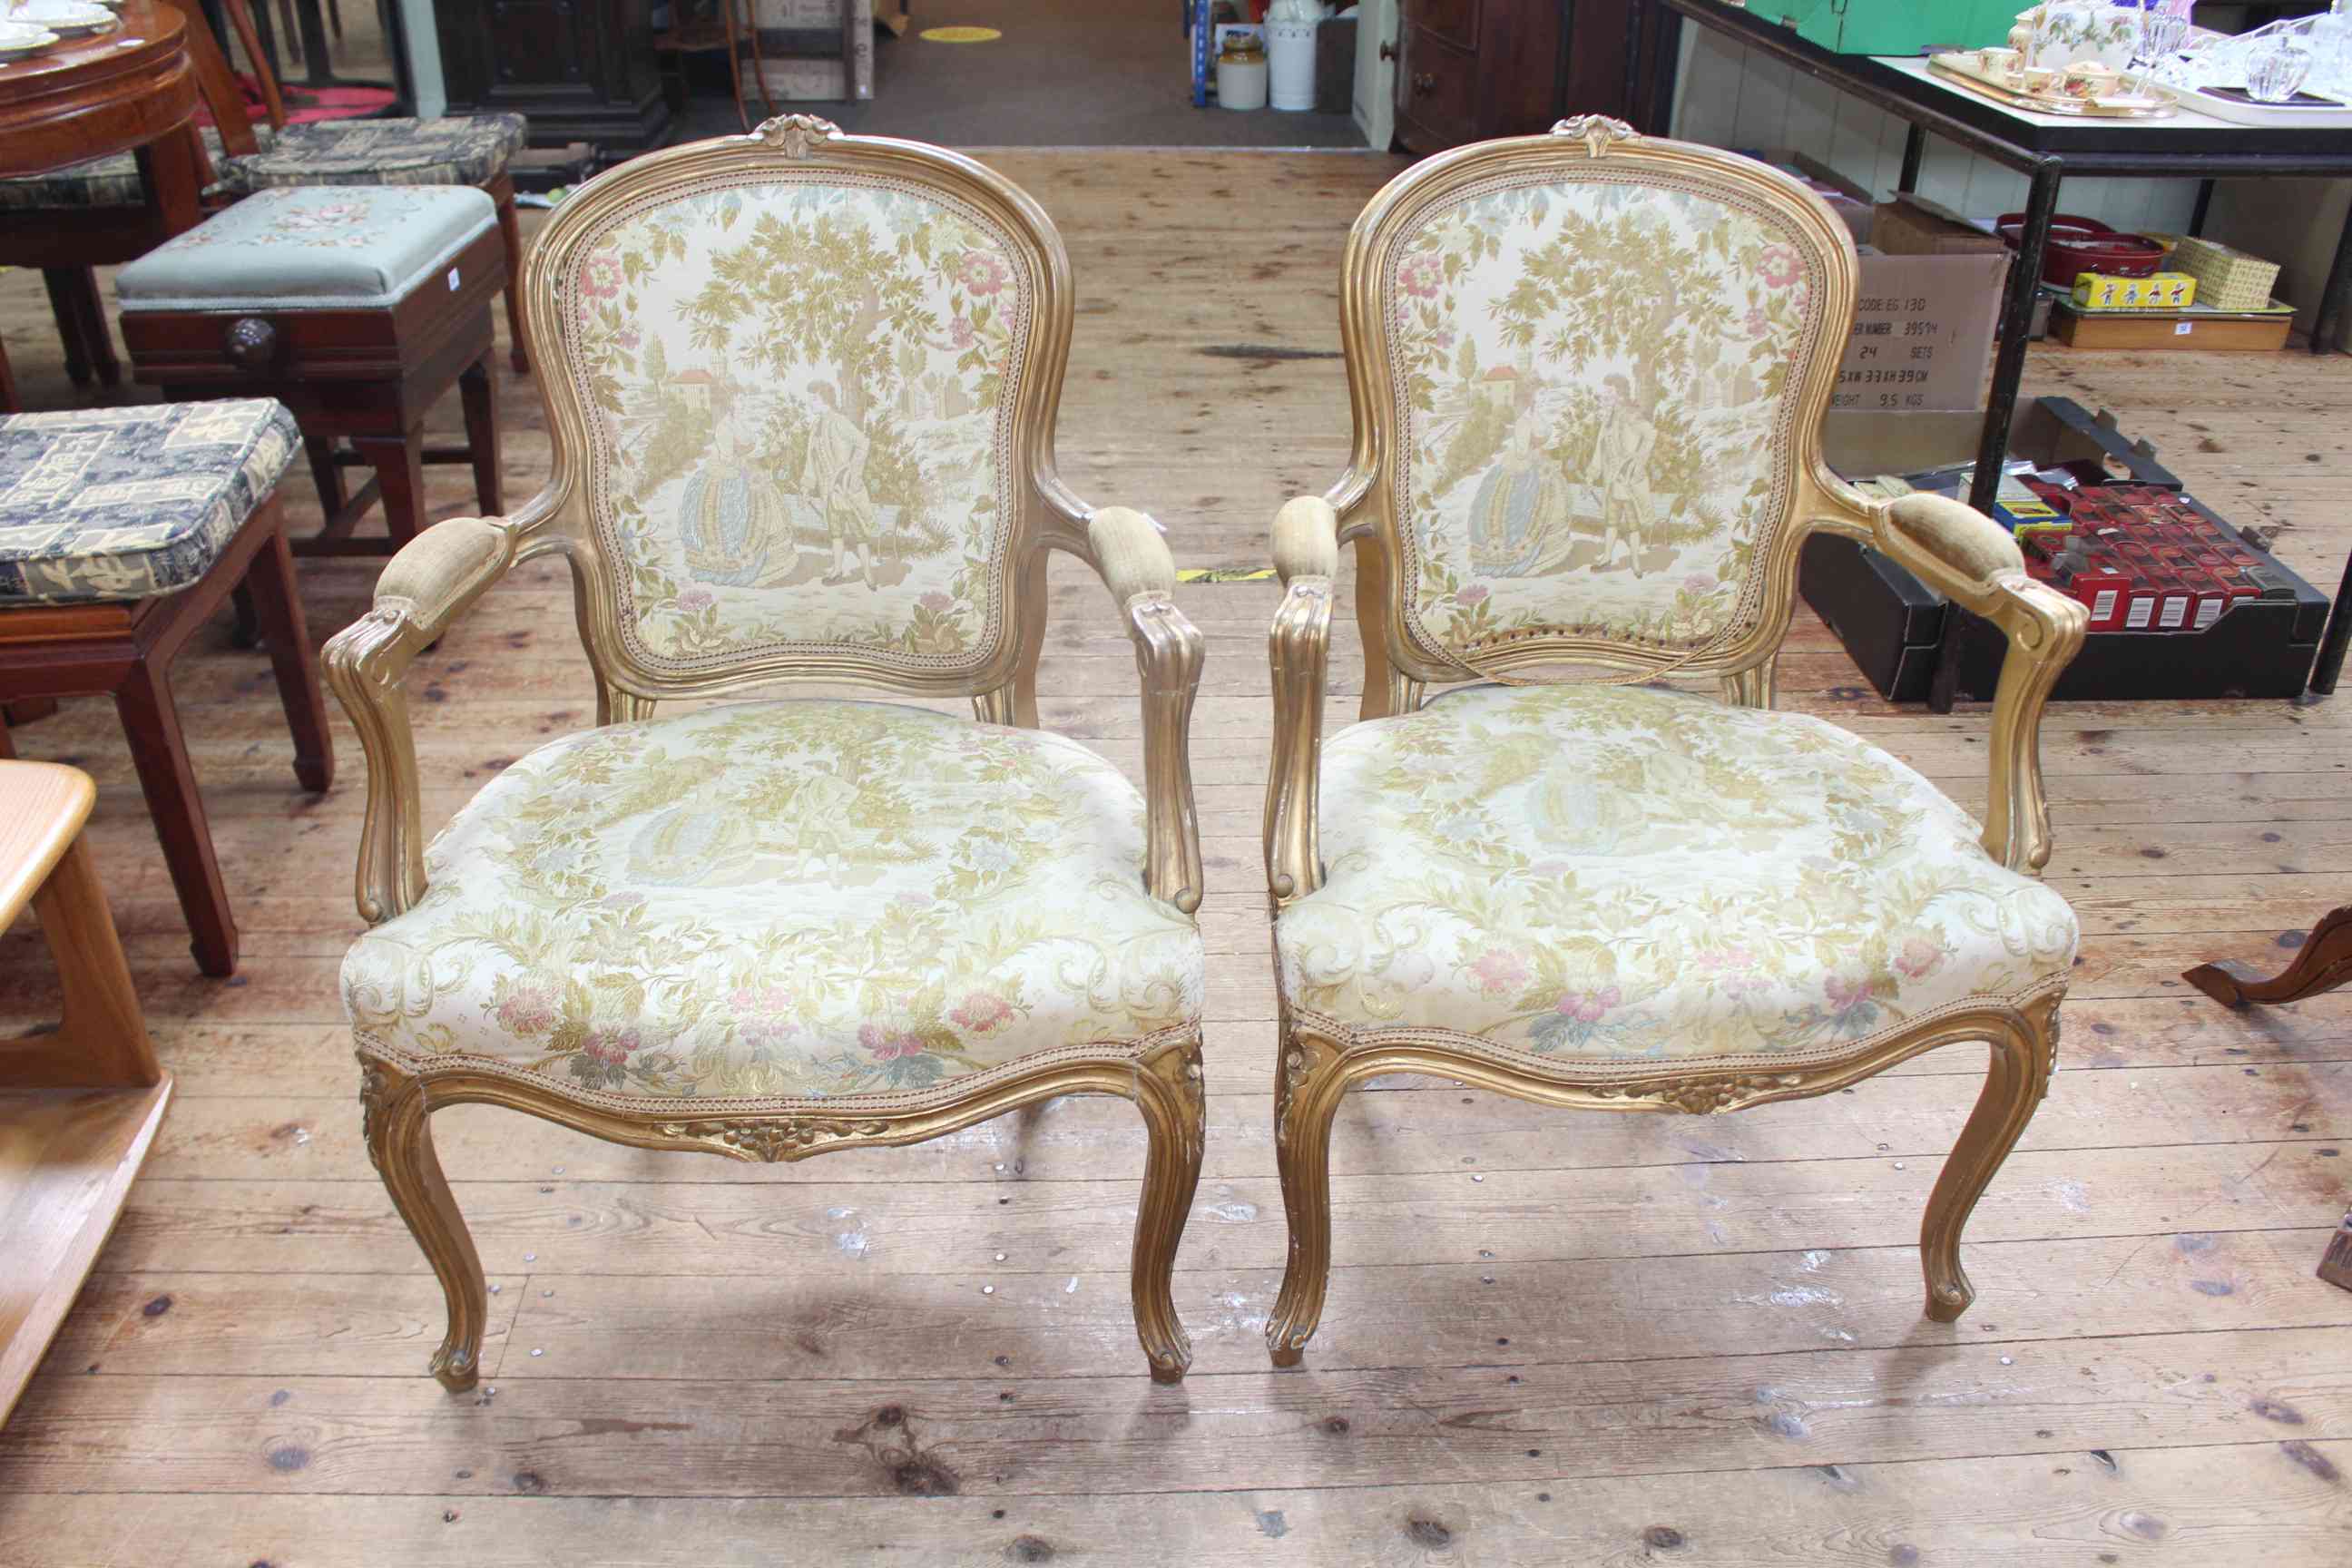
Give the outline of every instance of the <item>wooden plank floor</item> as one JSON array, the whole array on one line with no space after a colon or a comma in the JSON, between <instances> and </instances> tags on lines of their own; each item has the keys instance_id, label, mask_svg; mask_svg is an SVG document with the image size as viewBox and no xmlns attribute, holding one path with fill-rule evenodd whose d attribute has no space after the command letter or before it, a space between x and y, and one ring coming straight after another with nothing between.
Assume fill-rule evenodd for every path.
<instances>
[{"instance_id":1,"label":"wooden plank floor","mask_svg":"<svg viewBox=\"0 0 2352 1568\"><path fill-rule=\"evenodd\" d=\"M444 1113L443 1154L497 1288L481 1393L450 1399L422 1371L442 1328L439 1293L365 1161L333 973L357 925L349 893L362 766L348 727L331 795L299 794L266 662L213 637L183 659L178 690L245 937L245 973L226 984L199 978L110 710L87 701L20 733L23 752L87 766L101 785L94 843L178 1100L99 1271L0 1443L0 1564L1100 1563L2339 1564L2352 1556L2352 1298L2311 1276L2352 1171L2352 993L2239 1018L2185 991L2178 972L2210 956L2279 962L2288 935L2352 893L2349 701L2068 706L2044 730L2059 837L2051 870L2087 930L2054 1089L1969 1232L1979 1303L1950 1328L1919 1317L1917 1216L1983 1070L1974 1051L1944 1051L1829 1099L1706 1120L1550 1114L1439 1083L1403 1081L1349 1099L1334 1151L1338 1269L1307 1370L1271 1373L1258 1339L1284 1254L1268 1122L1274 1007L1255 837L1269 715L1263 645L1273 585L1242 581L1182 590L1213 649L1194 736L1210 873L1210 1152L1176 1286L1199 1360L1183 1387L1153 1387L1131 1334L1125 1271L1142 1134L1124 1105L1076 1100L918 1148L766 1168L615 1148L477 1107ZM1346 225L1396 163L1369 155L1002 154L1063 226L1082 291L1060 447L1080 493L1154 510L1188 565L1255 565L1277 502L1328 481L1348 441L1334 289ZM2352 363L2339 357L2069 354L2037 351L2028 386L2111 406L2226 514L2277 527L2284 558L2330 589L2352 541ZM561 568L547 563L501 586L415 671L429 814L443 818L507 760L593 717ZM1783 705L1834 716L1980 805L1987 711L1930 717L1879 704L1820 625L1801 614ZM1133 664L1101 589L1062 562L1044 679L1045 720L1139 769ZM35 405L66 400L37 279L0 278L0 325ZM0 937L0 1028L37 1022L56 999L36 934ZM373 568L319 562L303 573L313 632L322 638L363 607ZM508 381L510 494L528 494L547 463L532 394ZM1358 655L1344 614L1334 675L1351 692Z\"/></svg>"}]
</instances>

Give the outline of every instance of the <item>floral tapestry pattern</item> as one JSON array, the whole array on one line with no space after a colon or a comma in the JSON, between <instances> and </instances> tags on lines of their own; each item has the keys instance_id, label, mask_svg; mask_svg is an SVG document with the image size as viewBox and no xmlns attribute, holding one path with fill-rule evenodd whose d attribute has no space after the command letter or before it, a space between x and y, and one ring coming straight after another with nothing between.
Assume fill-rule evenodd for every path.
<instances>
[{"instance_id":1,"label":"floral tapestry pattern","mask_svg":"<svg viewBox=\"0 0 2352 1568\"><path fill-rule=\"evenodd\" d=\"M1402 439L1394 500L1406 545L1407 622L1423 645L1457 653L1507 632L1541 626L1689 647L1744 624L1743 594L1785 506L1790 444L1784 423L1817 336L1821 259L1785 221L1707 194L1598 177L1491 186L1436 210L1398 241L1384 281L1387 345Z\"/></svg>"},{"instance_id":2,"label":"floral tapestry pattern","mask_svg":"<svg viewBox=\"0 0 2352 1568\"><path fill-rule=\"evenodd\" d=\"M1974 821L1914 771L1847 732L1811 717L1744 709L1654 688L1475 686L1447 693L1418 713L1350 726L1327 743L1322 766L1325 885L1281 911L1276 934L1282 984L1292 1005L1356 1028L1417 1025L1476 1035L1518 1049L1568 1059L1689 1058L1831 1052L1893 1031L1930 1010L1976 995L2009 999L2065 976L2076 946L2077 921L2062 896L1984 854Z\"/></svg>"},{"instance_id":3,"label":"floral tapestry pattern","mask_svg":"<svg viewBox=\"0 0 2352 1568\"><path fill-rule=\"evenodd\" d=\"M1118 770L1071 740L889 704L793 700L725 706L571 735L512 764L464 809L427 853L430 890L415 907L362 937L342 969L346 1009L363 1036L412 1053L494 1058L579 1088L639 1097L825 1096L925 1088L1051 1047L1123 1042L1199 1020L1203 984L1202 948L1192 920L1145 891L1143 803Z\"/></svg>"},{"instance_id":4,"label":"floral tapestry pattern","mask_svg":"<svg viewBox=\"0 0 2352 1568\"><path fill-rule=\"evenodd\" d=\"M1034 285L1020 251L992 220L944 195L828 174L818 179L720 185L621 215L592 239L564 291L573 374L596 436L591 498L603 544L623 576L623 637L653 668L688 670L782 648L824 645L881 654L901 668L951 671L982 668L1000 647L1019 464L1006 449L1034 311Z\"/></svg>"}]
</instances>

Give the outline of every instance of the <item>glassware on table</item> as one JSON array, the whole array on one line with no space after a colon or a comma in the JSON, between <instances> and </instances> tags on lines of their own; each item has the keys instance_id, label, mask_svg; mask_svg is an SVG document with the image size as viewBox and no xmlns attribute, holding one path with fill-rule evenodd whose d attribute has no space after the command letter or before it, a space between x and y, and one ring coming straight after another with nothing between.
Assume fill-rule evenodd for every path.
<instances>
[{"instance_id":1,"label":"glassware on table","mask_svg":"<svg viewBox=\"0 0 2352 1568\"><path fill-rule=\"evenodd\" d=\"M2168 9L2151 6L2141 13L2137 55L2131 68L2138 75L2139 91L2143 96L2158 97L2156 73L2178 56L2191 28L2190 17Z\"/></svg>"},{"instance_id":2,"label":"glassware on table","mask_svg":"<svg viewBox=\"0 0 2352 1568\"><path fill-rule=\"evenodd\" d=\"M2302 31L2289 30L2272 37L2248 58L2245 89L2249 96L2258 101L2274 104L2290 102L2297 94L2313 68L2315 54L2311 38Z\"/></svg>"},{"instance_id":3,"label":"glassware on table","mask_svg":"<svg viewBox=\"0 0 2352 1568\"><path fill-rule=\"evenodd\" d=\"M2312 73L2312 83L2339 100L2352 95L2352 0L2336 0L2336 7L2331 13L2311 18L2310 32L2315 57Z\"/></svg>"}]
</instances>

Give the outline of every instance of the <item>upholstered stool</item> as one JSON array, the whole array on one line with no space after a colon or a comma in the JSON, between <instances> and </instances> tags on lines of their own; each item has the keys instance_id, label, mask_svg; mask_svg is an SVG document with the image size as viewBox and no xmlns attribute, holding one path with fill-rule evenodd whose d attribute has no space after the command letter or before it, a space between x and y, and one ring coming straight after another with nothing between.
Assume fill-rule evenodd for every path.
<instances>
[{"instance_id":1,"label":"upholstered stool","mask_svg":"<svg viewBox=\"0 0 2352 1568\"><path fill-rule=\"evenodd\" d=\"M489 300L505 284L505 248L493 200L477 188L309 185L261 191L122 268L116 280L122 328L138 378L176 400L267 395L287 405L299 421L327 520L319 535L294 542L296 554L390 554L424 527L423 464L470 462L482 513L501 510ZM425 447L422 425L429 409L455 384L462 398L468 442L462 447ZM355 540L352 529L380 496L385 511L387 537ZM346 494L342 468L371 467L375 476L354 494Z\"/></svg>"},{"instance_id":2,"label":"upholstered stool","mask_svg":"<svg viewBox=\"0 0 2352 1568\"><path fill-rule=\"evenodd\" d=\"M300 436L287 409L265 398L0 417L0 701L96 695L113 696L204 973L226 976L236 969L237 938L170 688L170 664L190 636L242 583L251 590L295 742L295 773L306 790L324 792L332 779L332 753L322 696L274 489ZM0 730L0 756L11 754L5 730Z\"/></svg>"}]
</instances>

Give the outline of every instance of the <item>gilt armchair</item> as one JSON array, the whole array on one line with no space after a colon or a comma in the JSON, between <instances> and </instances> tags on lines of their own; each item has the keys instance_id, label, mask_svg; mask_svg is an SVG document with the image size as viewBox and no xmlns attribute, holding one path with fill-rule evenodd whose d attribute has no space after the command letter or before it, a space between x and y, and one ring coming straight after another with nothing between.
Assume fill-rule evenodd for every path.
<instances>
[{"instance_id":1,"label":"gilt armchair","mask_svg":"<svg viewBox=\"0 0 2352 1568\"><path fill-rule=\"evenodd\" d=\"M1356 222L1346 254L1341 315L1355 428L1349 468L1326 495L1291 500L1275 521L1273 552L1285 593L1269 637L1276 721L1264 835L1280 981L1276 1144L1289 1226L1288 1268L1266 1331L1276 1364L1297 1364L1321 1316L1330 1253L1327 1152L1346 1088L1379 1073L1427 1072L1548 1106L1708 1114L1832 1091L1933 1047L1969 1041L1990 1046L1989 1079L1927 1205L1921 1243L1930 1318L1955 1320L1973 1298L1957 1250L1964 1222L2046 1089L2077 926L2069 906L2035 877L2051 851L2036 739L2045 696L2084 635L2084 608L2027 577L2014 542L1988 518L1940 497L1867 500L1828 470L1820 436L1854 308L1857 261L1847 230L1818 198L1760 163L1592 118L1427 159L1387 185ZM1981 826L1897 759L1823 721L1770 710L1802 540L1815 530L1866 541L2009 636L1991 725L1990 807ZM1360 722L1325 737L1323 708L1339 546L1356 547L1354 600L1366 660ZM1654 684L1666 676L1717 678L1722 698Z\"/></svg>"},{"instance_id":2,"label":"gilt armchair","mask_svg":"<svg viewBox=\"0 0 2352 1568\"><path fill-rule=\"evenodd\" d=\"M513 516L446 521L417 537L383 572L371 611L328 645L326 668L366 747L369 794L355 890L368 929L344 963L371 1157L446 1290L449 1328L430 1369L453 1391L476 1382L486 1304L483 1270L434 1152L429 1113L451 1103L490 1102L624 1144L766 1162L927 1140L1059 1094L1105 1093L1136 1101L1150 1134L1131 1267L1137 1326L1155 1379L1181 1379L1191 1353L1171 1300L1171 1271L1202 1155L1201 861L1186 747L1203 644L1172 601L1173 564L1155 524L1136 510L1087 509L1057 479L1052 437L1074 310L1066 257L1052 223L1024 193L963 156L789 115L757 131L640 157L585 186L555 213L529 258L527 321L549 407L553 467L544 491ZM540 747L488 784L427 848L404 678L413 659L519 562L551 553L570 563L599 726ZM1104 576L1137 648L1144 715L1144 793L1079 743L1035 728L1048 550L1077 554ZM658 709L784 680L860 684L928 699L970 699L978 721L912 705L805 697Z\"/></svg>"}]
</instances>

